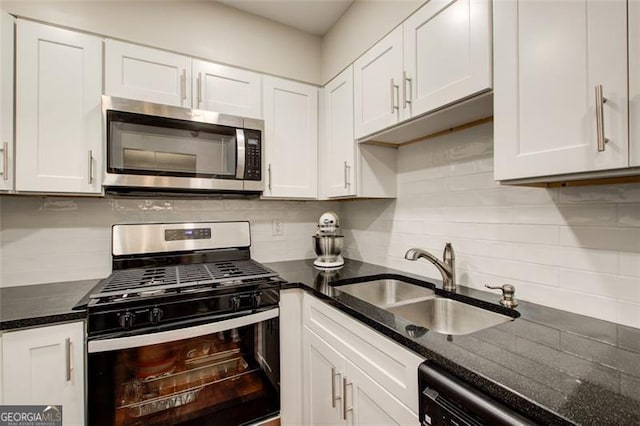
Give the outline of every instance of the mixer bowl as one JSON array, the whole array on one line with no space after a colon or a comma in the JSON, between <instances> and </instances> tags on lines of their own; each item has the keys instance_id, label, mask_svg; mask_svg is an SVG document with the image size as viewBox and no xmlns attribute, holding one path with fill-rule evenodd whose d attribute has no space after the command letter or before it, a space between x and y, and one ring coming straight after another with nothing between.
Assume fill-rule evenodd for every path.
<instances>
[{"instance_id":1,"label":"mixer bowl","mask_svg":"<svg viewBox=\"0 0 640 426\"><path fill-rule=\"evenodd\" d=\"M343 247L343 242L344 236L340 235L321 235L323 236L313 235L314 245L314 250L316 254L323 260L330 261L340 255Z\"/></svg>"}]
</instances>

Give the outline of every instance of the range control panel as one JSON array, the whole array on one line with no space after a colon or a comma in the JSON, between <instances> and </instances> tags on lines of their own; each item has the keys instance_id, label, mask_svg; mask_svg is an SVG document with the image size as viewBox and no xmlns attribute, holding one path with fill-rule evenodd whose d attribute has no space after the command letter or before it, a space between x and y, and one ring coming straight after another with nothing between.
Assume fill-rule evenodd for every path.
<instances>
[{"instance_id":1,"label":"range control panel","mask_svg":"<svg viewBox=\"0 0 640 426\"><path fill-rule=\"evenodd\" d=\"M165 241L192 240L211 239L212 233L211 228L195 228L191 229L166 229L164 232Z\"/></svg>"}]
</instances>

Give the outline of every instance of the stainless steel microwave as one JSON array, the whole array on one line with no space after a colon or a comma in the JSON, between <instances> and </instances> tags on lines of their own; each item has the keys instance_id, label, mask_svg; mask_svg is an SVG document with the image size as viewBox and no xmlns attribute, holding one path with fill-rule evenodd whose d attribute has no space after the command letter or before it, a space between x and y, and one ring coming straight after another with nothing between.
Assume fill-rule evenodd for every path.
<instances>
[{"instance_id":1,"label":"stainless steel microwave","mask_svg":"<svg viewBox=\"0 0 640 426\"><path fill-rule=\"evenodd\" d=\"M264 189L263 168L263 142L264 124L262 120L233 116L207 111L151 103L107 96L103 96L103 110L106 132L106 166L103 184L108 191L152 190L174 192L259 192Z\"/></svg>"}]
</instances>

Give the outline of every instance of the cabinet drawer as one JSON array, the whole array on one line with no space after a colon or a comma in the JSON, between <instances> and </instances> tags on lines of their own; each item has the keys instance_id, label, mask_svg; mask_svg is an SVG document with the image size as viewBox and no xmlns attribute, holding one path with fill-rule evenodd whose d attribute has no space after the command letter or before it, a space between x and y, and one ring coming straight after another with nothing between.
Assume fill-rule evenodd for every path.
<instances>
[{"instance_id":1,"label":"cabinet drawer","mask_svg":"<svg viewBox=\"0 0 640 426\"><path fill-rule=\"evenodd\" d=\"M417 370L418 366L424 359L323 302L312 296L305 294L303 305L303 323L311 330L341 353L350 361L413 411L418 412L418 397Z\"/></svg>"}]
</instances>

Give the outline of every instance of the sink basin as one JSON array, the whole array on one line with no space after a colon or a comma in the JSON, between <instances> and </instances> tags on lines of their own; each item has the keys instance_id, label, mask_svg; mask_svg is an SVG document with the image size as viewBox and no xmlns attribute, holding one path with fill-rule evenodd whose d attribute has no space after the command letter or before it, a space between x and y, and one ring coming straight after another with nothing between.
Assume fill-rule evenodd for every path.
<instances>
[{"instance_id":1,"label":"sink basin","mask_svg":"<svg viewBox=\"0 0 640 426\"><path fill-rule=\"evenodd\" d=\"M464 335L511 321L512 317L494 312L444 297L435 297L435 298L405 305L385 308L390 312L409 321L414 324L438 333L450 335Z\"/></svg>"},{"instance_id":2,"label":"sink basin","mask_svg":"<svg viewBox=\"0 0 640 426\"><path fill-rule=\"evenodd\" d=\"M336 288L341 291L366 302L384 309L422 301L435 298L435 294L434 290L395 279L378 279L374 280L352 284L342 285Z\"/></svg>"},{"instance_id":3,"label":"sink basin","mask_svg":"<svg viewBox=\"0 0 640 426\"><path fill-rule=\"evenodd\" d=\"M427 288L412 282L414 280L401 276L385 275L356 278L357 282L349 281L343 285L340 281L332 283L335 289L385 310L411 323L407 329L408 333L414 337L422 335L429 331L449 335L461 335L468 334L511 321L520 316L517 311L493 305L462 295L453 295L438 289Z\"/></svg>"}]
</instances>

